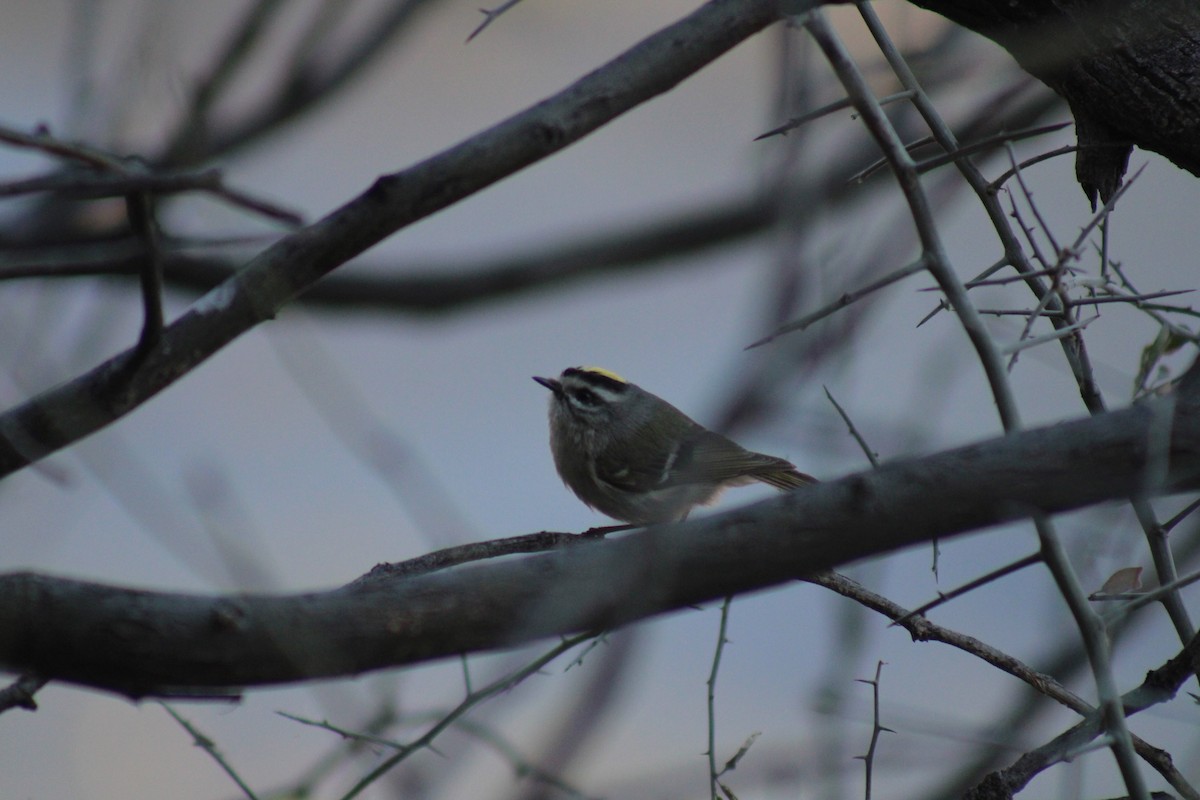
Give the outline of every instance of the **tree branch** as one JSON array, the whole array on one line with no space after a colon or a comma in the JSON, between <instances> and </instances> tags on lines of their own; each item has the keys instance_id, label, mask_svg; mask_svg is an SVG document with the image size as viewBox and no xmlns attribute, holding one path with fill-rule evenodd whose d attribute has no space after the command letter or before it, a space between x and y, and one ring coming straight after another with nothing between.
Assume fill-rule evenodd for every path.
<instances>
[{"instance_id":1,"label":"tree branch","mask_svg":"<svg viewBox=\"0 0 1200 800\"><path fill-rule=\"evenodd\" d=\"M333 269L407 225L432 214L573 143L632 108L664 92L777 19L776 0L714 0L682 20L649 37L558 94L405 171L383 176L366 192L314 224L280 240L194 304L164 331L154 346L136 355L130 350L0 416L0 478L113 422L162 390L249 329L266 320Z\"/></svg>"},{"instance_id":2,"label":"tree branch","mask_svg":"<svg viewBox=\"0 0 1200 800\"><path fill-rule=\"evenodd\" d=\"M1175 397L1155 397L1131 408L1007 436L918 459L904 460L712 517L653 528L610 541L591 541L539 555L410 576L405 570L384 570L333 591L290 596L240 595L220 597L156 593L23 573L0 576L0 663L5 669L106 689L134 697L184 693L348 675L471 652L510 647L541 638L612 627L719 598L760 589L859 559L1000 523L1079 508L1142 493L1152 495L1200 487L1200 370L1190 371ZM932 490L940 502L927 502Z\"/></svg>"}]
</instances>

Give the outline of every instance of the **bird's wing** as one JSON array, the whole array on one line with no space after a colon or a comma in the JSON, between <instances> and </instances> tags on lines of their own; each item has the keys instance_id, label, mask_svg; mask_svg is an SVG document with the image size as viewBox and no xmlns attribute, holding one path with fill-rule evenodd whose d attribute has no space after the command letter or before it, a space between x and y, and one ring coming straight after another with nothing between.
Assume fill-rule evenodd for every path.
<instances>
[{"instance_id":1,"label":"bird's wing","mask_svg":"<svg viewBox=\"0 0 1200 800\"><path fill-rule=\"evenodd\" d=\"M681 463L690 463L693 451L692 443L699 435L708 432L699 425L685 418L672 430L664 430L657 426L646 425L637 430L616 454L611 448L596 459L597 478L619 490L636 493L648 492L694 481L678 481L678 471Z\"/></svg>"},{"instance_id":2,"label":"bird's wing","mask_svg":"<svg viewBox=\"0 0 1200 800\"><path fill-rule=\"evenodd\" d=\"M784 459L747 450L724 436L701 428L686 444L679 457L674 481L680 483L711 483L720 484L742 478L750 478L759 480L781 489L793 488L816 480L797 471L791 463Z\"/></svg>"},{"instance_id":3,"label":"bird's wing","mask_svg":"<svg viewBox=\"0 0 1200 800\"><path fill-rule=\"evenodd\" d=\"M739 479L756 479L781 489L788 489L814 482L813 478L797 471L791 463L783 459L746 450L727 438L690 422L682 429L664 434L645 428L632 438L632 444L622 449L621 455L603 454L596 462L598 479L620 490L639 493L692 484L722 484Z\"/></svg>"}]
</instances>

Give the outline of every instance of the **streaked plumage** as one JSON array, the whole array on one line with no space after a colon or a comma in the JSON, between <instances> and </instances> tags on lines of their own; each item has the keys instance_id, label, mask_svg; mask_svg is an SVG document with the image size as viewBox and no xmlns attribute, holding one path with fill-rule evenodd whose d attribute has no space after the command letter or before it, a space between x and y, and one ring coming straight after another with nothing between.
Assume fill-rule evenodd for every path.
<instances>
[{"instance_id":1,"label":"streaked plumage","mask_svg":"<svg viewBox=\"0 0 1200 800\"><path fill-rule=\"evenodd\" d=\"M616 519L633 524L648 524L683 519L694 506L713 502L724 488L760 481L781 490L790 490L816 481L783 459L747 450L729 439L702 427L674 406L609 371L594 367L567 368L557 379L533 378L550 390L550 441L555 464L562 480L588 506Z\"/></svg>"}]
</instances>

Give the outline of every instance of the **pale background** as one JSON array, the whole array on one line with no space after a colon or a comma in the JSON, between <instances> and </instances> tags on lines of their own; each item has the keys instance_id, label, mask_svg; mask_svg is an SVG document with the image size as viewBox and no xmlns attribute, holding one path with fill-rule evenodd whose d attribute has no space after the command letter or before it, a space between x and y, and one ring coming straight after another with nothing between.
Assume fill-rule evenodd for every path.
<instances>
[{"instance_id":1,"label":"pale background","mask_svg":"<svg viewBox=\"0 0 1200 800\"><path fill-rule=\"evenodd\" d=\"M758 336L778 248L762 237L755 244L710 251L681 270L657 269L433 318L292 309L238 341L117 425L0 484L0 570L27 569L135 586L184 591L321 589L345 583L381 561L398 561L447 544L543 530L577 530L604 523L560 485L546 449L545 391L528 379L578 364L606 365L708 422L738 376L769 363L773 349L741 350ZM859 683L883 659L883 723L892 728L879 755L888 797L911 797L978 742L1001 736L987 727L1022 689L980 662L864 617L866 642L849 663L837 659L842 601L810 586L789 586L736 601L719 685L718 752L725 759L754 731L763 734L730 781L743 798L774 796L768 764L815 776L828 770L815 744L845 735L846 796L861 797L859 761L870 731L869 690ZM405 167L543 98L694 7L690 2L599 3L527 1L467 46L462 41L478 21L477 2L446 3L422 19L400 49L331 106L222 166L231 182L318 217L367 188L377 175ZM782 140L751 142L774 124L777 30L741 46L682 86L543 163L391 238L370 255L376 262L461 264L743 190L761 180ZM243 4L130 2L6 4L0 12L0 123L27 130L44 121L55 132L135 147L161 135L160 122ZM786 422L741 435L748 446L789 457L803 470L829 479L867 466L820 390L827 385L884 458L927 452L1000 432L987 387L957 324L948 313L915 330L935 301L921 276L892 288L850 351L797 378ZM161 708L52 684L38 695L38 713L11 711L0 717L0 796L17 798L232 797L237 789ZM705 685L719 618L708 607L640 625L623 692L592 748L565 776L591 796L704 796ZM239 706L179 704L258 791L288 781L334 743L334 735L279 718L276 709L355 728L385 694L412 712L448 707L461 697L461 667L454 662L299 689L250 692ZM132 286L81 281L0 283L0 402L13 403L132 344L141 321ZM1147 291L1192 286L1200 244L1200 184L1161 159L1137 151L1132 165L1150 165L1113 220L1113 251ZM1035 567L940 610L934 618L1033 662L1074 632L1047 572ZM1019 527L944 543L937 582L925 547L872 565L863 573L875 589L908 606L1037 548L1033 532ZM296 372L321 385L351 437L395 436L410 448L412 474L442 487L452 509L413 509L343 444L295 381ZM589 665L562 675L564 660L480 713L531 756ZM1143 559L1139 532L1124 512L1075 514L1061 522L1089 591L1115 569ZM1087 332L1099 378L1111 404L1128 402L1139 354L1156 329L1133 312L1113 308ZM1083 415L1057 347L1024 354L1012 375L1027 425ZM71 98L71 18L87 7L104 21L94 77L98 97L136 99L130 118L115 124ZM1090 215L1068 159L1055 159L1029 172L1037 200L1061 235L1071 238ZM829 219L821 242L808 245L816 307L847 290L839 269L874 221ZM1174 754L1193 782L1200 779L1194 708L1186 698L1137 717L1132 729ZM964 194L942 217L950 255L965 278L994 260L993 236L972 200ZM455 775L446 796L507 795L513 771L494 755L446 737ZM1158 611L1146 614L1117 664L1123 690L1178 649L1174 635ZM1111 758L1100 752L1036 781L1024 798L1068 797L1077 780L1091 797L1113 792ZM177 230L227 234L269 231L206 200L187 200L168 217ZM966 92L1011 79L1007 57L982 41ZM896 34L923 35L934 18L882 2ZM861 132L843 113L814 127L814 148ZM2 173L21 177L44 162L0 147ZM1023 747L1037 745L1075 720L1055 711ZM834 718L817 711L827 684L846 699ZM519 661L502 656L473 659L476 676ZM1032 144L1033 152L1073 141L1070 129ZM224 562L238 548L252 554L256 571ZM413 764L439 775L447 764L425 752ZM362 773L356 767L322 790L329 797ZM827 796L816 777L802 782L802 797ZM994 325L1000 338L1015 338L1019 321ZM725 506L761 495L749 489L727 496ZM906 244L888 264L899 267L913 256ZM172 313L192 299L172 293ZM236 544L215 548L221 531Z\"/></svg>"}]
</instances>

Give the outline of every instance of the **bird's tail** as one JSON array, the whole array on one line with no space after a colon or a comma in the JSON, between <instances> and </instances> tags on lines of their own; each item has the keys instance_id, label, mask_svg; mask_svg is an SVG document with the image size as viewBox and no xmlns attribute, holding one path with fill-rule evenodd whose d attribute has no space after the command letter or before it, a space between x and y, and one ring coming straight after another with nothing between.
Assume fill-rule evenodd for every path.
<instances>
[{"instance_id":1,"label":"bird's tail","mask_svg":"<svg viewBox=\"0 0 1200 800\"><path fill-rule=\"evenodd\" d=\"M814 477L799 471L790 465L786 468L753 476L758 480L782 491L788 491L806 485L817 483L819 481Z\"/></svg>"}]
</instances>

